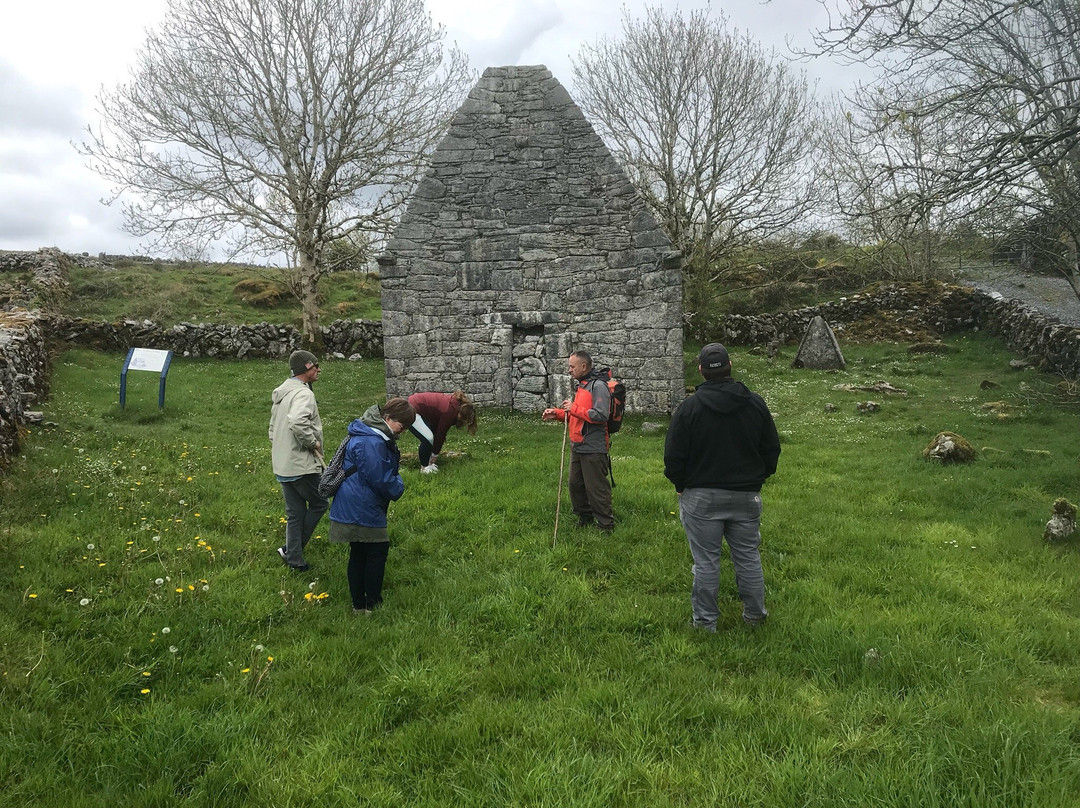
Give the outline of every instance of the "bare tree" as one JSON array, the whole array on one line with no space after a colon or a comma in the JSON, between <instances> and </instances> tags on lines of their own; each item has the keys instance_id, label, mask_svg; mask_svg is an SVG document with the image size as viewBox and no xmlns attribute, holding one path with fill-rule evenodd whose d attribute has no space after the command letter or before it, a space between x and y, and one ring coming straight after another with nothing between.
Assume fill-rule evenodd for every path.
<instances>
[{"instance_id":1,"label":"bare tree","mask_svg":"<svg viewBox=\"0 0 1080 808\"><path fill-rule=\"evenodd\" d=\"M944 175L953 168L958 144L963 144L964 134L934 125L919 115L884 113L881 93L862 91L846 104L836 103L833 125L825 138L827 158L822 169L832 193L832 206L845 224L853 241L869 249L879 268L887 277L926 280L938 273L938 245L949 224L963 213L962 200L955 200L942 185Z\"/></svg>"},{"instance_id":2,"label":"bare tree","mask_svg":"<svg viewBox=\"0 0 1080 808\"><path fill-rule=\"evenodd\" d=\"M683 252L687 273L715 283L714 263L740 250L785 232L805 217L815 196L813 155L818 122L817 105L804 75L745 36L729 32L723 15L713 20L706 9L688 14L646 7L644 19L634 20L624 11L622 36L583 46L573 68L577 99L617 158L624 165L675 246Z\"/></svg>"},{"instance_id":3,"label":"bare tree","mask_svg":"<svg viewBox=\"0 0 1080 808\"><path fill-rule=\"evenodd\" d=\"M881 0L871 3L860 0L820 0L835 13L835 25L816 34L820 49L877 64L889 113L915 115L931 125L946 126L967 135L951 166L941 174L948 194L997 208L1012 207L1015 216L1029 215L1053 223L1068 246L1069 260L1061 265L1065 275L1080 298L1080 4L1072 0Z\"/></svg>"},{"instance_id":4,"label":"bare tree","mask_svg":"<svg viewBox=\"0 0 1080 808\"><path fill-rule=\"evenodd\" d=\"M123 195L127 229L140 236L156 235L158 246L197 251L223 239L233 256L287 254L297 266L296 291L302 303L304 340L318 341L317 284L327 268L325 250L331 242L367 244L383 238L418 177L425 154L433 148L471 80L463 53L443 50L443 30L433 25L421 0L172 0L165 20L138 51L129 81L98 96L101 123L81 146L94 168L118 187L114 201Z\"/></svg>"}]
</instances>

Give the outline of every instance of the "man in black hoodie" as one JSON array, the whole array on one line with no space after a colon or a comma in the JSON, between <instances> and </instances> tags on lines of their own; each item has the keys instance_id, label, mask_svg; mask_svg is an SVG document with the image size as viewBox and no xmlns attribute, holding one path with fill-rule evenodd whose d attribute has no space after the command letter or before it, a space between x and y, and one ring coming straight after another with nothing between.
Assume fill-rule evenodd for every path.
<instances>
[{"instance_id":1,"label":"man in black hoodie","mask_svg":"<svg viewBox=\"0 0 1080 808\"><path fill-rule=\"evenodd\" d=\"M761 397L731 378L731 362L726 348L718 343L709 343L699 353L698 369L706 381L673 414L665 445L665 475L674 485L679 496L679 510L693 559L692 625L715 632L718 618L717 603L722 542L726 537L731 555L745 623L752 626L763 623L768 615L764 603L764 582L759 550L762 482L774 473L781 450L777 431L769 409Z\"/></svg>"}]
</instances>

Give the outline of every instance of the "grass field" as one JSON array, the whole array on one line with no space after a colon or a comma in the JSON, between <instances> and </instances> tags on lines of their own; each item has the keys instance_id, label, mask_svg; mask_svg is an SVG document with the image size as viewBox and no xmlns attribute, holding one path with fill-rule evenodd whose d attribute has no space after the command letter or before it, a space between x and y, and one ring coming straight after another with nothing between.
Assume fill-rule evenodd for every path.
<instances>
[{"instance_id":1,"label":"grass field","mask_svg":"<svg viewBox=\"0 0 1080 808\"><path fill-rule=\"evenodd\" d=\"M1052 378L1008 369L1009 355L992 339L976 334L951 338L952 355L911 355L901 345L845 346L849 370L833 373L791 370L791 348L773 361L732 348L736 374L764 396L775 414L783 446L778 473L764 488L763 554L771 621L757 632L743 631L729 563L723 569L721 630L713 636L689 629L690 558L662 466L663 434L643 434L634 415L613 442L617 528L613 536L571 527L565 493L559 537L552 546L562 430L535 417L485 409L476 436L453 431L439 475L420 475L413 457L404 470L406 493L391 509L385 607L370 616L352 616L345 578L345 548L325 542L326 522L309 548L310 574L289 574L275 555L283 536L281 495L271 473L266 433L270 390L286 375L283 363L177 360L170 371L165 412L158 412L155 376L129 374L126 411L116 405L120 357L75 350L58 357L46 426L34 429L0 489L0 799L11 806L954 806L1076 806L1080 792L1080 556L1075 545L1048 547L1040 537L1054 498L1080 499L1078 408L1055 399ZM382 363L328 363L316 390L331 446L342 437L346 422L383 395ZM944 467L921 458L922 448L942 429L960 433L980 451L973 465ZM903 397L837 390L836 384L871 384L881 378L909 392ZM880 400L880 413L858 415L857 401Z\"/></svg>"},{"instance_id":2,"label":"grass field","mask_svg":"<svg viewBox=\"0 0 1080 808\"><path fill-rule=\"evenodd\" d=\"M156 267L135 264L110 270L71 268L71 299L65 307L65 314L99 320L147 319L166 327L185 321L229 324L265 322L300 325L301 311L297 298L288 293L284 270L220 264L206 265L163 265ZM380 283L366 273L338 272L324 277L320 282L320 321L324 326L337 319L381 319ZM260 295L244 283L252 282L273 287L277 295Z\"/></svg>"}]
</instances>

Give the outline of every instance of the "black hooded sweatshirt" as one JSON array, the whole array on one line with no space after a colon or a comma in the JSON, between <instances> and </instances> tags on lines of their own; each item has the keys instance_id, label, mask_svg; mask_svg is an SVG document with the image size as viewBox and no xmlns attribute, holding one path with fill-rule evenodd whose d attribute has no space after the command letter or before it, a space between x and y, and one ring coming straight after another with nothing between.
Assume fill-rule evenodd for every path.
<instances>
[{"instance_id":1,"label":"black hooded sweatshirt","mask_svg":"<svg viewBox=\"0 0 1080 808\"><path fill-rule=\"evenodd\" d=\"M665 475L680 493L687 488L715 488L739 491L759 491L766 478L775 473L781 448L774 421L764 400L741 383L729 378L706 381L697 387L696 392L679 406L672 417L665 445Z\"/></svg>"}]
</instances>

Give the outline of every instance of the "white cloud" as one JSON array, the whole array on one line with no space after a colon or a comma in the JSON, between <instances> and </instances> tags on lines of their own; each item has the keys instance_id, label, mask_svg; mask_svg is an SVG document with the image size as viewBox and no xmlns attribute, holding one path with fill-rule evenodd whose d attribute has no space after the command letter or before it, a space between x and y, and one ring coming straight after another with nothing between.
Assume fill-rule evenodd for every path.
<instances>
[{"instance_id":1,"label":"white cloud","mask_svg":"<svg viewBox=\"0 0 1080 808\"><path fill-rule=\"evenodd\" d=\"M159 22L167 0L104 0L96 4L78 0L33 0L7 4L4 10L0 68L0 249L31 249L53 245L72 252L139 252L137 240L122 231L120 209L100 203L111 190L69 145L93 119L96 93L122 80L147 28ZM434 20L447 26L448 37L466 51L475 70L507 64L544 64L573 93L570 58L576 55L582 43L620 34L624 1L634 16L642 13L646 0L427 0ZM821 6L814 0L713 0L711 8L726 10L732 25L748 31L763 44L783 50L787 36L797 36L806 45L810 28L823 24ZM808 73L823 76L827 88L844 82L841 71L810 63ZM708 0L677 0L683 10L710 6ZM671 0L653 0L667 7Z\"/></svg>"}]
</instances>

